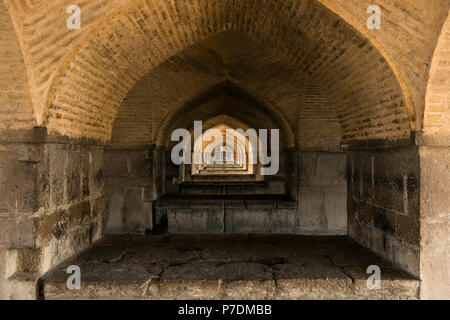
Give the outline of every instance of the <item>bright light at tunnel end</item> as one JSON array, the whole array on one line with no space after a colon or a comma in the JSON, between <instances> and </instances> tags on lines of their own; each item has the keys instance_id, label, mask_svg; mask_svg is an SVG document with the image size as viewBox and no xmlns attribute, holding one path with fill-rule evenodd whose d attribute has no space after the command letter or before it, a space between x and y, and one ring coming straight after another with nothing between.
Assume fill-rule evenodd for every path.
<instances>
[{"instance_id":1,"label":"bright light at tunnel end","mask_svg":"<svg viewBox=\"0 0 450 320\"><path fill-rule=\"evenodd\" d=\"M279 170L279 129L270 129L270 136L268 135L269 129L261 129L257 130L250 128L245 131L242 129L226 129L225 140L223 132L215 128L209 129L203 132L203 125L202 121L194 121L194 126L193 133L186 129L180 128L173 131L171 137L171 142L180 142L172 148L171 157L172 162L176 165L192 165L190 164L200 165L204 164L211 165L238 165L243 163L244 161L251 165L261 165L260 174L264 176L277 174ZM237 151L230 157L224 156L223 150L246 150L239 155Z\"/></svg>"}]
</instances>

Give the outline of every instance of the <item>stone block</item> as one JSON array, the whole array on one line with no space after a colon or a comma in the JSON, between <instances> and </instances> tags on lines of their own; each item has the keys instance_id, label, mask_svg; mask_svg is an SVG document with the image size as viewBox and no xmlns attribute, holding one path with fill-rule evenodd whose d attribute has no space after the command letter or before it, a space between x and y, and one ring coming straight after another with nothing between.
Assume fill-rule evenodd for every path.
<instances>
[{"instance_id":1,"label":"stone block","mask_svg":"<svg viewBox=\"0 0 450 320\"><path fill-rule=\"evenodd\" d=\"M6 251L5 279L8 279L16 275L23 274L33 274L39 272L40 256L41 252L40 249L24 248L19 248L17 249L11 249Z\"/></svg>"},{"instance_id":2,"label":"stone block","mask_svg":"<svg viewBox=\"0 0 450 320\"><path fill-rule=\"evenodd\" d=\"M398 215L396 219L396 232L397 236L405 241L410 244L418 246L420 243L420 232L419 221L418 217L407 216L403 215ZM422 226L423 229L423 223Z\"/></svg>"},{"instance_id":3,"label":"stone block","mask_svg":"<svg viewBox=\"0 0 450 320\"><path fill-rule=\"evenodd\" d=\"M271 212L270 223L271 233L286 234L294 234L297 229L297 209L295 208L293 209L277 209Z\"/></svg>"},{"instance_id":4,"label":"stone block","mask_svg":"<svg viewBox=\"0 0 450 320\"><path fill-rule=\"evenodd\" d=\"M119 177L128 175L129 173L128 154L124 152L120 152L105 150L104 155L104 173L105 177Z\"/></svg>"},{"instance_id":5,"label":"stone block","mask_svg":"<svg viewBox=\"0 0 450 320\"><path fill-rule=\"evenodd\" d=\"M346 185L346 153L336 153L320 152L318 154L316 168L316 178L321 179L317 182L323 185Z\"/></svg>"},{"instance_id":6,"label":"stone block","mask_svg":"<svg viewBox=\"0 0 450 320\"><path fill-rule=\"evenodd\" d=\"M18 161L31 162L35 162L42 161L44 154L43 156L44 151L41 145L23 144L18 144L15 151L17 154L17 159Z\"/></svg>"},{"instance_id":7,"label":"stone block","mask_svg":"<svg viewBox=\"0 0 450 320\"><path fill-rule=\"evenodd\" d=\"M38 297L38 290L37 279L34 277L27 278L23 278L15 279L8 280L8 285L10 289L8 292L7 298L11 300L36 300Z\"/></svg>"},{"instance_id":8,"label":"stone block","mask_svg":"<svg viewBox=\"0 0 450 320\"><path fill-rule=\"evenodd\" d=\"M347 205L346 196L347 196L346 189L339 186L330 186L325 188L324 197L324 205L326 214L327 222L327 229L330 231L339 232L341 233L346 231L347 221L347 210L346 203Z\"/></svg>"},{"instance_id":9,"label":"stone block","mask_svg":"<svg viewBox=\"0 0 450 320\"><path fill-rule=\"evenodd\" d=\"M220 279L221 275L214 272L214 268L215 264L210 262L198 263L190 263L189 262L179 265L170 266L165 269L159 281L159 292L161 297L173 299L216 299L220 297L222 289L222 280Z\"/></svg>"},{"instance_id":10,"label":"stone block","mask_svg":"<svg viewBox=\"0 0 450 320\"><path fill-rule=\"evenodd\" d=\"M36 163L32 162L22 162L17 160L17 156L14 145L8 145L4 146L0 145L0 212L3 213L31 213L37 210L38 205L36 189L36 183L38 172Z\"/></svg>"},{"instance_id":11,"label":"stone block","mask_svg":"<svg viewBox=\"0 0 450 320\"><path fill-rule=\"evenodd\" d=\"M310 231L327 230L327 218L325 209L323 188L317 187L305 188L301 187L299 190L298 200L299 206L299 230Z\"/></svg>"},{"instance_id":12,"label":"stone block","mask_svg":"<svg viewBox=\"0 0 450 320\"><path fill-rule=\"evenodd\" d=\"M52 238L58 239L62 238L68 229L68 219L66 210L55 210L57 211L47 213L43 213L36 217L35 216L36 231L37 243L41 246L45 246L50 242Z\"/></svg>"},{"instance_id":13,"label":"stone block","mask_svg":"<svg viewBox=\"0 0 450 320\"><path fill-rule=\"evenodd\" d=\"M170 299L178 299L182 300L187 299L216 299L219 295L221 283L220 280L179 280L173 279L169 280L162 278L159 283L159 290L161 298ZM197 272L194 269L193 272Z\"/></svg>"},{"instance_id":14,"label":"stone block","mask_svg":"<svg viewBox=\"0 0 450 320\"><path fill-rule=\"evenodd\" d=\"M224 229L224 219L222 210L206 209L201 209L167 209L168 226L170 234L171 233L222 233Z\"/></svg>"},{"instance_id":15,"label":"stone block","mask_svg":"<svg viewBox=\"0 0 450 320\"><path fill-rule=\"evenodd\" d=\"M314 178L316 174L317 164L317 154L312 152L303 152L298 155L299 159L298 163L299 167L299 185L304 187L308 186L312 186L314 183Z\"/></svg>"},{"instance_id":16,"label":"stone block","mask_svg":"<svg viewBox=\"0 0 450 320\"><path fill-rule=\"evenodd\" d=\"M192 200L191 202L190 200L189 207L192 208L209 208L213 209L220 210L224 207L224 203L223 201L215 200Z\"/></svg>"},{"instance_id":17,"label":"stone block","mask_svg":"<svg viewBox=\"0 0 450 320\"><path fill-rule=\"evenodd\" d=\"M275 201L257 200L247 200L246 202L245 200L246 208L251 209L272 209L276 208L276 203Z\"/></svg>"},{"instance_id":18,"label":"stone block","mask_svg":"<svg viewBox=\"0 0 450 320\"><path fill-rule=\"evenodd\" d=\"M68 228L70 229L75 228L81 225L85 225L90 224L91 220L91 209L90 202L88 201L84 201L79 203L78 203L71 206L67 211L67 212L64 216L68 221Z\"/></svg>"},{"instance_id":19,"label":"stone block","mask_svg":"<svg viewBox=\"0 0 450 320\"><path fill-rule=\"evenodd\" d=\"M264 300L271 299L275 295L276 289L275 281L271 280L235 280L233 281L226 281L224 285L225 293L225 299L236 299L240 300L244 299L253 300Z\"/></svg>"},{"instance_id":20,"label":"stone block","mask_svg":"<svg viewBox=\"0 0 450 320\"><path fill-rule=\"evenodd\" d=\"M123 221L122 216L125 205L126 192L126 188L120 185L116 186L111 185L107 185L105 188L106 201L107 215L107 220L105 228L105 233L110 233L117 232L121 230Z\"/></svg>"},{"instance_id":21,"label":"stone block","mask_svg":"<svg viewBox=\"0 0 450 320\"><path fill-rule=\"evenodd\" d=\"M354 282L354 295L359 298L368 297L390 299L397 299L405 296L419 298L419 280L413 278L405 272L393 268L380 266L381 271L380 278L381 281L379 289L369 289L368 287L367 280L371 274L367 274L367 268L354 266L344 268L344 272L350 276L351 276Z\"/></svg>"},{"instance_id":22,"label":"stone block","mask_svg":"<svg viewBox=\"0 0 450 320\"><path fill-rule=\"evenodd\" d=\"M379 152L374 155L374 175L375 179L374 184L374 203L379 206L386 208L395 210L404 214L408 213L407 203L408 189L408 181L412 181L414 177L418 177L419 171L418 157L416 148L408 148L394 151ZM411 184L409 189L415 189Z\"/></svg>"},{"instance_id":23,"label":"stone block","mask_svg":"<svg viewBox=\"0 0 450 320\"><path fill-rule=\"evenodd\" d=\"M142 188L142 200L145 201L156 201L158 198L155 194L153 186L146 186Z\"/></svg>"},{"instance_id":24,"label":"stone block","mask_svg":"<svg viewBox=\"0 0 450 320\"><path fill-rule=\"evenodd\" d=\"M99 219L101 219L105 213L105 197L103 196L100 197L93 200L92 211L92 217L94 220Z\"/></svg>"},{"instance_id":25,"label":"stone block","mask_svg":"<svg viewBox=\"0 0 450 320\"><path fill-rule=\"evenodd\" d=\"M129 153L130 170L129 174L133 176L144 177L151 177L152 175L152 164L147 158L148 151L134 151Z\"/></svg>"},{"instance_id":26,"label":"stone block","mask_svg":"<svg viewBox=\"0 0 450 320\"><path fill-rule=\"evenodd\" d=\"M229 208L226 212L226 227L227 232L232 233L270 233L271 228L270 225L270 217L272 209L267 209L263 208L257 209L248 209L244 210L240 209Z\"/></svg>"},{"instance_id":27,"label":"stone block","mask_svg":"<svg viewBox=\"0 0 450 320\"><path fill-rule=\"evenodd\" d=\"M274 275L277 285L277 298L286 299L320 299L325 297L332 298L337 298L341 295L349 295L352 291L352 279L344 274L338 267L332 267L320 265L300 265L289 263L274 266Z\"/></svg>"},{"instance_id":28,"label":"stone block","mask_svg":"<svg viewBox=\"0 0 450 320\"><path fill-rule=\"evenodd\" d=\"M91 194L101 193L103 191L104 179L105 174L103 169L104 163L104 147L91 147L90 160L91 174L90 172L91 183L90 190Z\"/></svg>"},{"instance_id":29,"label":"stone block","mask_svg":"<svg viewBox=\"0 0 450 320\"><path fill-rule=\"evenodd\" d=\"M62 145L47 145L48 154L49 158L49 164L50 194L50 199L51 205L56 206L60 206L64 204L66 200L64 194L67 178L67 147Z\"/></svg>"},{"instance_id":30,"label":"stone block","mask_svg":"<svg viewBox=\"0 0 450 320\"><path fill-rule=\"evenodd\" d=\"M143 196L141 186L136 188L127 188L125 201L123 205L122 216L123 227L129 231L140 232L144 232L148 229L152 229L152 225L153 207L151 202L146 202L142 200Z\"/></svg>"},{"instance_id":31,"label":"stone block","mask_svg":"<svg viewBox=\"0 0 450 320\"><path fill-rule=\"evenodd\" d=\"M372 211L373 213L373 226L385 232L393 234L396 234L397 230L398 220L398 214L394 212L387 210L386 209L374 206Z\"/></svg>"}]
</instances>

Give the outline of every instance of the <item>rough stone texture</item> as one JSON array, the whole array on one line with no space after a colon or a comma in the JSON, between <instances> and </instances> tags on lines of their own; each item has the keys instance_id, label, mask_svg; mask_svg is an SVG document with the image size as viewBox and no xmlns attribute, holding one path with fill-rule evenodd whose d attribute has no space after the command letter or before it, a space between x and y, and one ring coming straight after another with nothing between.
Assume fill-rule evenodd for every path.
<instances>
[{"instance_id":1,"label":"rough stone texture","mask_svg":"<svg viewBox=\"0 0 450 320\"><path fill-rule=\"evenodd\" d=\"M346 153L306 152L299 152L298 169L299 173L298 180L299 230L306 234L322 233L335 234L346 234L347 226L347 211L346 204L347 194L346 187L347 183L346 172Z\"/></svg>"},{"instance_id":2,"label":"rough stone texture","mask_svg":"<svg viewBox=\"0 0 450 320\"><path fill-rule=\"evenodd\" d=\"M414 275L419 276L419 247L420 235L419 214L420 210L419 203L420 174L419 169L419 159L417 147L407 147L396 149L382 149L371 151L351 151L348 156L348 234L357 241L386 257Z\"/></svg>"},{"instance_id":3,"label":"rough stone texture","mask_svg":"<svg viewBox=\"0 0 450 320\"><path fill-rule=\"evenodd\" d=\"M299 152L297 165L300 173L298 180L298 205L294 197L290 201L285 195L287 191L296 194L296 190L274 190L268 187L273 183L268 181L268 186L262 189L254 188L248 183L242 183L242 193L235 182L225 185L221 182L197 183L181 186L183 191L181 195L179 187L175 186L175 190L166 200L158 201L153 212L152 202L159 198L151 192L157 184L154 180L154 175L161 175L160 170L156 169L152 173L142 169L151 166L152 161L146 157L146 151L130 150L108 150L105 157L106 193L108 205L107 232L141 232L152 230L154 221L158 225L160 220L167 224L170 233L217 233L226 232L249 233L254 232L296 234L346 234L347 219L346 214L346 190L345 153L335 153ZM137 167L141 168L141 175L135 173ZM141 159L132 164L131 158ZM168 175L166 182L174 178ZM280 180L284 185L284 179L281 175ZM257 201L250 201L255 196ZM237 190L232 190L233 185Z\"/></svg>"},{"instance_id":4,"label":"rough stone texture","mask_svg":"<svg viewBox=\"0 0 450 320\"><path fill-rule=\"evenodd\" d=\"M156 216L167 224L168 231L175 234L184 233L277 233L294 234L299 232L297 225L298 213L296 202L281 196L260 196L256 195L232 196L197 196L180 196L166 196L156 202Z\"/></svg>"},{"instance_id":5,"label":"rough stone texture","mask_svg":"<svg viewBox=\"0 0 450 320\"><path fill-rule=\"evenodd\" d=\"M161 178L162 172L157 157L153 156L154 151L149 147L148 149L128 150L107 149L105 152L104 162L105 170L105 190L107 206L107 213L104 218L106 221L106 227L105 232L109 233L138 232L144 232L153 228L153 208L152 201L159 197L156 184L161 184Z\"/></svg>"},{"instance_id":6,"label":"rough stone texture","mask_svg":"<svg viewBox=\"0 0 450 320\"><path fill-rule=\"evenodd\" d=\"M109 236L78 256L65 262L49 272L40 279L40 299L97 299L101 298L116 299L335 299L418 299L419 282L408 274L394 267L390 263L344 237L313 237L283 236L241 236L237 235L217 236L193 236L180 235L176 236ZM65 270L71 263L81 267L81 290L67 290L66 285L67 275ZM379 265L381 269L381 290L368 290L365 284L368 277L366 270L369 265Z\"/></svg>"},{"instance_id":7,"label":"rough stone texture","mask_svg":"<svg viewBox=\"0 0 450 320\"><path fill-rule=\"evenodd\" d=\"M57 263L85 248L94 241L99 238L102 232L102 219L104 207L103 186L103 147L84 145L70 145L48 144L43 146L44 158L42 162L42 177L47 183L39 181L38 185L48 186L44 192L49 194L44 199L42 206L33 216L34 224L35 245L42 250L41 267L40 271L44 272Z\"/></svg>"},{"instance_id":8,"label":"rough stone texture","mask_svg":"<svg viewBox=\"0 0 450 320\"><path fill-rule=\"evenodd\" d=\"M23 299L35 299L35 287L36 277L50 268L90 245L94 241L99 238L102 232L102 219L104 207L102 169L103 163L103 147L79 143L65 144L58 143L54 138L41 134L41 129L37 128L30 133L24 133L17 138L18 142L12 140L0 144L1 191L0 200L0 227L2 236L0 240L0 298ZM25 142L19 142L23 138Z\"/></svg>"},{"instance_id":9,"label":"rough stone texture","mask_svg":"<svg viewBox=\"0 0 450 320\"><path fill-rule=\"evenodd\" d=\"M420 186L420 276L422 280L421 299L450 299L450 254L449 250L450 246L450 187L450 151L448 147L419 147L420 165L420 173L421 177Z\"/></svg>"}]
</instances>

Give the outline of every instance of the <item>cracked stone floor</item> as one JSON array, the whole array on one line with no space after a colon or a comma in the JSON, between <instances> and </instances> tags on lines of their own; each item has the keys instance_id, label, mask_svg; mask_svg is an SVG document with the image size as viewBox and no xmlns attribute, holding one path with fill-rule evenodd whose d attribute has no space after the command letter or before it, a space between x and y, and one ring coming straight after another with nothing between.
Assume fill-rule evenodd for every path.
<instances>
[{"instance_id":1,"label":"cracked stone floor","mask_svg":"<svg viewBox=\"0 0 450 320\"><path fill-rule=\"evenodd\" d=\"M418 299L419 281L346 237L340 236L286 236L264 235L151 235L147 236L107 236L80 254L66 261L44 275L39 281L40 296L44 299L375 299ZM68 290L66 284L69 275L65 271L69 265L78 265L81 270L81 290ZM370 275L365 272L370 265L378 265L381 269L381 288L373 290L367 289L367 280Z\"/></svg>"}]
</instances>

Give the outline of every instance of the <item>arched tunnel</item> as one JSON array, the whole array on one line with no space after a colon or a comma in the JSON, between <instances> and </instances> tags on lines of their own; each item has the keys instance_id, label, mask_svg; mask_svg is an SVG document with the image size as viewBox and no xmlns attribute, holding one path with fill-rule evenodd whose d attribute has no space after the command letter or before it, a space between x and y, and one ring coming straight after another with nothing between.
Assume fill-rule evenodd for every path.
<instances>
[{"instance_id":1,"label":"arched tunnel","mask_svg":"<svg viewBox=\"0 0 450 320\"><path fill-rule=\"evenodd\" d=\"M382 23L380 30L367 28L369 0L183 0L77 1L81 14L81 29L69 30L66 26L68 1L23 1L5 0L0 3L0 277L0 299L138 298L149 299L347 299L360 298L421 299L450 298L449 254L450 176L450 84L449 79L450 1L380 0ZM84 283L79 291L66 289L68 265L79 265ZM365 287L368 266L381 267L382 290L370 290ZM173 160L182 154L183 162Z\"/></svg>"}]
</instances>

